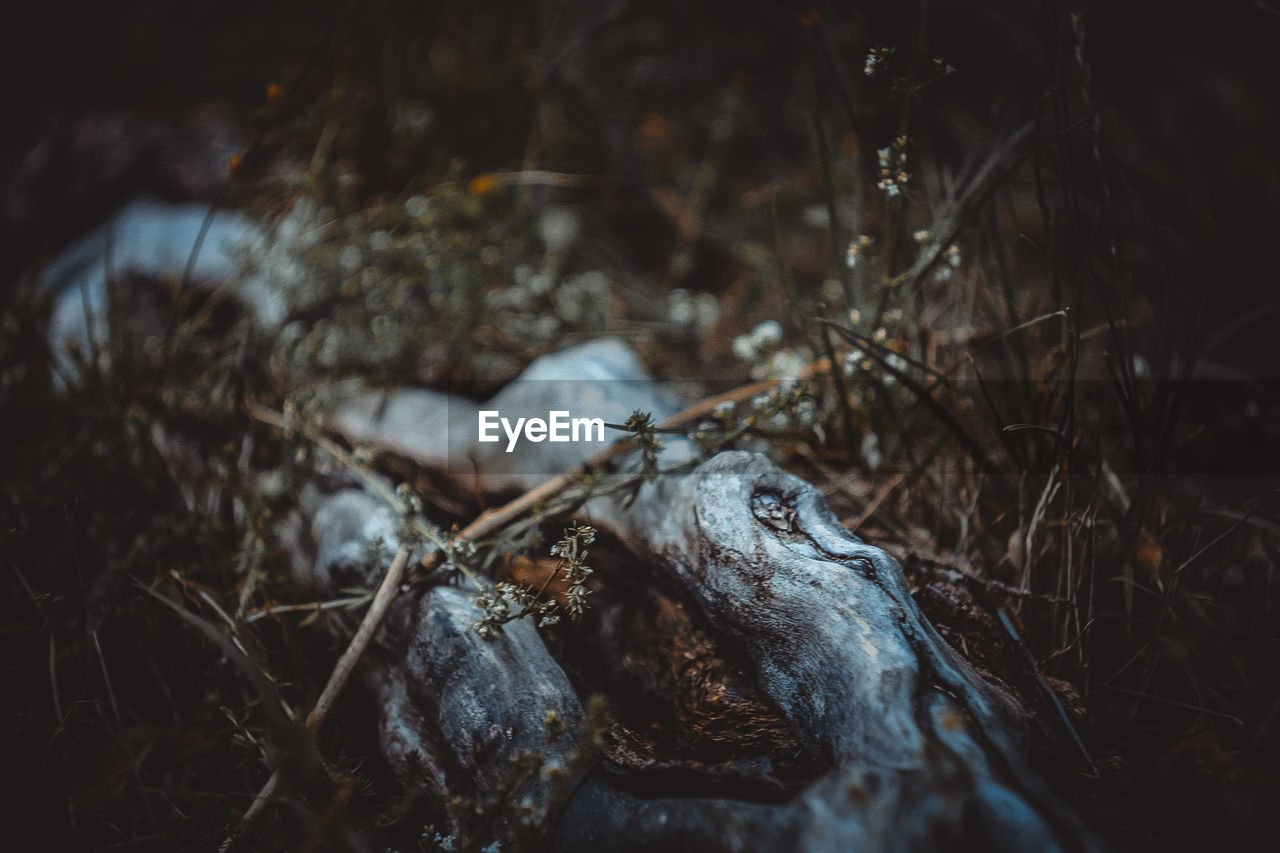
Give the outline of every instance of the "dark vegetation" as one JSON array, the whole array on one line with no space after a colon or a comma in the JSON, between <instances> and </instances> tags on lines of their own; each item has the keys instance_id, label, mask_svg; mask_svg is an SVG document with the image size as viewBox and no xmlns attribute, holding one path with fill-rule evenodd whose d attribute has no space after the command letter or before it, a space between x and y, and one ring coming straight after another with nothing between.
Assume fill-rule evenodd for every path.
<instances>
[{"instance_id":1,"label":"dark vegetation","mask_svg":"<svg viewBox=\"0 0 1280 853\"><path fill-rule=\"evenodd\" d=\"M279 718L223 647L142 590L153 586L225 637L234 635L292 708L310 707L357 619L343 610L248 620L267 603L296 601L274 526L316 464L303 437L281 438L246 414L247 399L280 406L290 391L264 350L221 334L235 322L174 325L165 359L125 347L71 393L52 386L32 271L66 242L136 195L212 200L274 219L305 194L346 222L311 259L337 283L337 250L381 227L412 233L400 210L416 194L436 199L439 219L422 233L440 244L453 295L441 307L407 297L405 342L389 362L324 364L312 372L492 390L535 356L602 330L630 338L659 377L682 379L701 397L750 380L753 364L735 355L733 340L772 318L784 327L779 347L805 363L828 353L851 368L829 378L816 428L775 436L772 452L825 491L841 519L903 561L922 607L946 638L1027 708L1034 763L1104 843L1131 849L1272 849L1280 839L1280 586L1280 411L1273 242L1280 199L1280 99L1271 58L1280 44L1280 17L1264 0L1211 10L1198 4L911 3L810 10L771 3L376 3L110 4L27 8L28 25L4 27L8 94L2 156L4 309L0 339L0 551L3 570L4 840L15 849L215 848L270 773L262 757L322 756L264 831L264 845L290 849L415 848L432 808L408 797L378 762L373 708L352 688L312 750ZM728 765L741 743L787 745L787 735L746 705L733 720L703 720L655 660L629 663L630 687L609 683L615 643L592 618L546 631L580 683L622 697L608 753L620 763L657 762L656 786L679 791L696 767ZM600 313L541 327L525 321L565 309L552 298L505 316L483 299L539 259L539 213L556 204L576 211L585 235L555 274L608 273L612 295ZM697 622L663 590L629 589L625 553L599 542L598 611L638 601L630 626L702 648ZM376 468L418 488L437 523L464 522L476 513L475 496L439 493L405 460L378 458ZM881 190L877 152L904 135L908 179L897 196ZM360 329L373 323L348 288L315 309ZM204 450L181 472L160 449L175 435ZM281 487L266 493L241 476L247 465L279 472ZM505 175L534 169L587 178L516 185ZM678 306L700 299L716 312L700 326ZM874 76L863 73L869 50L892 47ZM864 233L872 239L851 268L846 249ZM730 778L725 790L779 796ZM801 765L780 770L784 786L806 776Z\"/></svg>"}]
</instances>

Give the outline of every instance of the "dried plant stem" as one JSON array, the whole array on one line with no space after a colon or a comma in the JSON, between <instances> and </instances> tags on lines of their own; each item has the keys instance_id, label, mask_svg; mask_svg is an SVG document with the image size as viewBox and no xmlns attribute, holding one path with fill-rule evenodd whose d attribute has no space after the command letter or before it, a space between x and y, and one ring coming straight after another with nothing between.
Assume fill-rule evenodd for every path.
<instances>
[{"instance_id":1,"label":"dried plant stem","mask_svg":"<svg viewBox=\"0 0 1280 853\"><path fill-rule=\"evenodd\" d=\"M344 463L352 473L360 479L365 486L380 497L390 506L403 511L400 499L377 477L372 475L353 460L351 454L334 441L311 430L301 430L294 426L284 414L268 409L250 401L245 408L253 418L286 431L296 430L302 433L318 447L334 458ZM443 547L446 543L437 540L424 528L421 532L437 547Z\"/></svg>"},{"instance_id":2,"label":"dried plant stem","mask_svg":"<svg viewBox=\"0 0 1280 853\"><path fill-rule=\"evenodd\" d=\"M245 813L236 829L219 847L219 853L228 853L236 848L247 832L269 804L275 797L279 784L280 777L278 772L274 772L259 791L250 807Z\"/></svg>"},{"instance_id":3,"label":"dried plant stem","mask_svg":"<svg viewBox=\"0 0 1280 853\"><path fill-rule=\"evenodd\" d=\"M852 533L856 533L862 526L879 508L888 497L908 478L905 473L897 473L889 481L883 484L855 521L846 527Z\"/></svg>"},{"instance_id":4,"label":"dried plant stem","mask_svg":"<svg viewBox=\"0 0 1280 853\"><path fill-rule=\"evenodd\" d=\"M372 639L384 616L399 589L411 551L409 546L401 545L365 616L346 650L336 665L324 689L306 720L306 727L315 731L323 722L336 698L349 679L361 655Z\"/></svg>"},{"instance_id":5,"label":"dried plant stem","mask_svg":"<svg viewBox=\"0 0 1280 853\"><path fill-rule=\"evenodd\" d=\"M250 624L279 614L303 612L315 615L326 610L346 608L352 608L371 601L368 594L361 595L323 601L287 604L265 605L246 614L245 621Z\"/></svg>"}]
</instances>

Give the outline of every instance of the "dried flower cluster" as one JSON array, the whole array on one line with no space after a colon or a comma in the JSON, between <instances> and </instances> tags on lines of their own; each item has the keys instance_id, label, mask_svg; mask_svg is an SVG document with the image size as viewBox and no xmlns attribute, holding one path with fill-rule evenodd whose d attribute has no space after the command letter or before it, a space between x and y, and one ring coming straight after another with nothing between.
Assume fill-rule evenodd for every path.
<instances>
[{"instance_id":1,"label":"dried flower cluster","mask_svg":"<svg viewBox=\"0 0 1280 853\"><path fill-rule=\"evenodd\" d=\"M879 170L879 179L877 187L892 197L900 195L902 189L910 179L910 174L906 170L907 156L906 149L909 139L904 135L894 139L891 145L878 149L877 154Z\"/></svg>"},{"instance_id":2,"label":"dried flower cluster","mask_svg":"<svg viewBox=\"0 0 1280 853\"><path fill-rule=\"evenodd\" d=\"M539 590L524 585L499 582L489 591L484 592L475 599L476 605L484 611L484 617L475 623L476 630L483 638L492 639L501 631L504 624L526 617L535 617L539 628L557 624L561 617L560 603L554 598L543 597L551 583L558 575L566 587L564 609L574 621L580 619L585 609L586 599L590 592L584 584L592 571L585 563L588 553L588 546L595 540L596 532L590 525L575 525L565 530L564 536L554 544L549 552L560 560Z\"/></svg>"}]
</instances>

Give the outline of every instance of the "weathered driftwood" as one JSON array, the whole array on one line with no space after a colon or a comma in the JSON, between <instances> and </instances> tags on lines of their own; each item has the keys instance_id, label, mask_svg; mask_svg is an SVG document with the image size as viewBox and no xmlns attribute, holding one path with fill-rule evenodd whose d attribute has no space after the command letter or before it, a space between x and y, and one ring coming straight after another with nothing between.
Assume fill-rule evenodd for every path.
<instances>
[{"instance_id":1,"label":"weathered driftwood","mask_svg":"<svg viewBox=\"0 0 1280 853\"><path fill-rule=\"evenodd\" d=\"M755 454L721 453L684 477L662 479L647 487L630 510L616 515L623 540L682 580L717 627L749 653L760 685L793 726L804 747L835 769L793 802L764 812L757 805L735 812L723 803L707 804L719 822L734 817L720 835L719 849L758 849L759 838L787 839L785 847L814 850L885 849L934 849L964 842L993 848L1052 849L1086 845L1082 831L1023 766L1015 733L995 694L938 636L912 601L899 565L887 553L850 536L829 511L816 489ZM639 821L611 816L591 836L597 844L616 831L633 840L646 829L670 834L673 823L694 823L681 832L698 833L687 804L648 802Z\"/></svg>"},{"instance_id":2,"label":"weathered driftwood","mask_svg":"<svg viewBox=\"0 0 1280 853\"><path fill-rule=\"evenodd\" d=\"M995 849L1071 849L1090 845L1076 821L1024 767L1016 730L999 697L935 632L912 601L902 570L889 554L850 535L832 514L816 489L757 454L726 451L684 475L663 477L645 485L632 505L601 498L589 504L589 520L616 533L637 555L681 581L719 632L743 650L755 668L754 678L793 728L802 748L831 770L801 794L785 804L690 798L642 799L617 787L608 774L594 773L583 780L558 823L553 846L565 850L666 848L736 850L940 849L963 843ZM400 394L377 417L370 398L358 399L341 411L345 430L379 441L395 433L395 423L425 423L412 411L441 401ZM483 640L452 651L476 656L465 669L482 684L528 677L530 695L545 696L547 674L541 667L510 672ZM489 404L515 416L563 404L563 385L518 382ZM524 483L540 461L476 448L491 464L487 487ZM429 441L416 447L399 432L398 447L426 463L441 464L440 431L418 429ZM535 726L543 708L535 703L522 709L489 709ZM573 359L594 354L589 349L555 356L556 375L573 375ZM433 675L406 660L409 684L429 682ZM561 445L555 463L566 466L581 460ZM451 599L451 620L467 604ZM540 645L537 635L528 632L519 642ZM527 445L524 454L540 452L549 445ZM437 716L434 726L457 725Z\"/></svg>"},{"instance_id":3,"label":"weathered driftwood","mask_svg":"<svg viewBox=\"0 0 1280 853\"><path fill-rule=\"evenodd\" d=\"M901 570L889 555L846 534L813 488L756 455L725 452L686 475L648 485L630 510L616 514L617 530L634 549L683 581L718 628L748 652L760 685L790 722L802 746L832 770L788 804L767 804L708 798L641 798L623 791L608 774L594 773L581 782L556 824L555 848L567 850L680 848L730 850L939 849L963 843L998 849L1069 849L1089 845L1075 822L1025 769L1014 732L996 697L934 632L910 599ZM529 830L496 802L518 802L533 819L555 807L582 727L579 700L529 621L512 622L497 639L482 639L473 626L482 616L473 592L440 586L425 595L393 644L400 649L366 679L381 699L383 752L401 777L446 803L453 796L488 808L494 822L456 820L450 831L469 841L513 840ZM327 531L351 528L363 498L342 492L321 509ZM521 752L544 756L531 770L518 770L511 758ZM344 545L349 555L373 545L358 535ZM547 729L548 711L566 728L557 739Z\"/></svg>"},{"instance_id":4,"label":"weathered driftwood","mask_svg":"<svg viewBox=\"0 0 1280 853\"><path fill-rule=\"evenodd\" d=\"M395 664L376 670L368 679L382 701L381 740L386 759L406 782L426 788L443 803L460 798L451 809L449 833L473 843L512 842L532 837L554 814L571 785L583 728L583 709L569 682L527 619L508 624L496 637L485 639L474 628L479 615L474 593L446 585L429 590L416 605L404 642L403 655Z\"/></svg>"},{"instance_id":5,"label":"weathered driftwood","mask_svg":"<svg viewBox=\"0 0 1280 853\"><path fill-rule=\"evenodd\" d=\"M640 797L600 768L580 777L573 763L584 726L581 701L531 623L520 620L490 640L475 632L477 591L438 586L390 620L385 633L389 652L368 666L366 681L381 700L384 755L401 776L443 803L460 797L444 830L474 844L526 842L540 823L557 849L838 850L934 850L965 844L981 848L1041 850L1091 846L1076 822L1027 771L1001 700L935 632L912 601L901 568L887 553L848 534L813 488L756 454L722 453L687 473L643 485L633 505L599 497L587 507L591 522L614 531L636 556L684 587L711 624L743 653L755 682L789 724L802 751L828 770L787 803L767 803L709 797ZM390 395L355 392L340 406L336 420L348 434L393 445L420 461L492 491L526 488L580 461L594 448L572 444L525 444L518 455L474 440L476 405L413 391ZM541 360L489 405L511 418L568 408L618 422L636 408L664 417L674 406L647 381L634 356L617 342L601 342ZM305 500L316 557L308 582L323 589L341 585L373 563L398 530L399 518L372 494L348 490ZM61 293L50 333L56 347L66 335L88 344L101 332L110 277L98 267L112 238L106 230L76 247L46 276L46 290ZM237 244L257 239L258 231L234 218L214 218L206 265L192 267L197 279L228 274ZM127 248L139 232L121 228L115 240L116 265L147 273L180 272L189 256L147 254L183 241L153 240L135 253ZM277 296L249 282L237 288L261 323L275 323L283 312ZM165 218L144 205L125 214L160 228ZM665 461L689 456L688 444L670 441ZM187 211L168 226L194 228L197 214Z\"/></svg>"}]
</instances>

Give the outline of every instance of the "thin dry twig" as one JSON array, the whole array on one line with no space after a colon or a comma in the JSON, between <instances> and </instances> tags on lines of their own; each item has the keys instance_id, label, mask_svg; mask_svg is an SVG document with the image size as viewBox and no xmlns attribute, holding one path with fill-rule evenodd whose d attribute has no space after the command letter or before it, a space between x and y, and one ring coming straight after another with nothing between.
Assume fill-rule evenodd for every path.
<instances>
[{"instance_id":1,"label":"thin dry twig","mask_svg":"<svg viewBox=\"0 0 1280 853\"><path fill-rule=\"evenodd\" d=\"M932 552L916 545L908 551L905 544L886 543L885 547L896 559L905 564L912 561L921 565L930 575L940 577L948 582L971 581L1017 599L1025 599L1057 604L1070 604L1071 599L1027 591L984 574L974 567L971 562L962 557Z\"/></svg>"},{"instance_id":2,"label":"thin dry twig","mask_svg":"<svg viewBox=\"0 0 1280 853\"><path fill-rule=\"evenodd\" d=\"M360 657L372 638L399 589L411 552L410 546L401 545L367 612L350 644L339 660L306 722L308 728L314 730L319 728L337 696L349 679Z\"/></svg>"},{"instance_id":3,"label":"thin dry twig","mask_svg":"<svg viewBox=\"0 0 1280 853\"><path fill-rule=\"evenodd\" d=\"M883 503L907 478L904 473L898 473L882 486L873 497L856 520L847 526L850 533L856 533L861 527L879 508Z\"/></svg>"},{"instance_id":4,"label":"thin dry twig","mask_svg":"<svg viewBox=\"0 0 1280 853\"><path fill-rule=\"evenodd\" d=\"M64 723L64 718L58 685L57 670L57 661L56 636L55 632L50 632L49 639L49 648L48 663L50 683L53 703L57 724L56 728L60 729Z\"/></svg>"},{"instance_id":5,"label":"thin dry twig","mask_svg":"<svg viewBox=\"0 0 1280 853\"><path fill-rule=\"evenodd\" d=\"M110 703L115 719L117 727L122 725L120 712L110 676L99 640L97 630L92 630L91 635L101 668Z\"/></svg>"},{"instance_id":6,"label":"thin dry twig","mask_svg":"<svg viewBox=\"0 0 1280 853\"><path fill-rule=\"evenodd\" d=\"M592 186L616 182L617 178L604 175L567 173L536 169L524 169L517 171L484 173L482 177L492 180L495 186L534 186L577 187Z\"/></svg>"},{"instance_id":7,"label":"thin dry twig","mask_svg":"<svg viewBox=\"0 0 1280 853\"><path fill-rule=\"evenodd\" d=\"M314 615L327 610L356 607L369 602L372 598L367 594L323 601L287 604L268 604L247 613L244 620L250 624L263 619L286 613L304 612Z\"/></svg>"},{"instance_id":8,"label":"thin dry twig","mask_svg":"<svg viewBox=\"0 0 1280 853\"><path fill-rule=\"evenodd\" d=\"M1229 528L1202 547L1176 568L1172 574L1172 579L1176 582L1186 569L1196 562L1199 558L1236 532L1241 526L1251 519L1259 507L1255 506L1247 513L1241 517Z\"/></svg>"},{"instance_id":9,"label":"thin dry twig","mask_svg":"<svg viewBox=\"0 0 1280 853\"><path fill-rule=\"evenodd\" d=\"M1001 623L1029 662L1036 679L1052 703L1093 776L1097 777L1100 775L1084 743L1072 722L1070 716L1058 695L1043 677L1039 664L1030 650L1023 641L1010 618L1004 610L1000 609L997 614Z\"/></svg>"}]
</instances>

